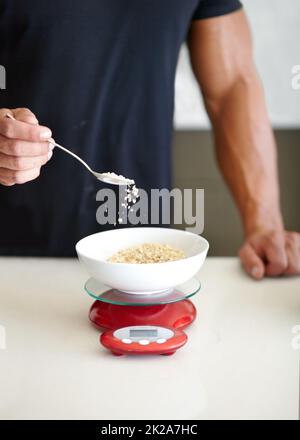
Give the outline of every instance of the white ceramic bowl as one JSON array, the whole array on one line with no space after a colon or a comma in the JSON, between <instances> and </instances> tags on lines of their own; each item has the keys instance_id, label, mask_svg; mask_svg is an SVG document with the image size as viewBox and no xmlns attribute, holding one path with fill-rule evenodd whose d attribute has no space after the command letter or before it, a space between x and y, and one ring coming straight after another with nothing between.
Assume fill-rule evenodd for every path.
<instances>
[{"instance_id":1,"label":"white ceramic bowl","mask_svg":"<svg viewBox=\"0 0 300 440\"><path fill-rule=\"evenodd\" d=\"M98 233L85 237L76 244L76 249L79 259L83 264L91 277L108 286L130 293L153 293L169 289L191 279L200 269L207 255L209 244L204 238L193 233L169 228L147 227L117 229ZM144 243L153 243L168 244L183 251L187 257L176 261L160 263L142 264L112 263L107 261L109 257L119 251L129 247L139 245Z\"/></svg>"}]
</instances>

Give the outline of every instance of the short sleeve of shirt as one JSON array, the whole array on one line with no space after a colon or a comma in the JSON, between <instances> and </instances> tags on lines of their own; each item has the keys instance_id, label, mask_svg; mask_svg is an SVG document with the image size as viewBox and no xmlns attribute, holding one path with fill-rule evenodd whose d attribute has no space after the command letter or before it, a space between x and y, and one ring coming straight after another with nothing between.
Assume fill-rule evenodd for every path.
<instances>
[{"instance_id":1,"label":"short sleeve of shirt","mask_svg":"<svg viewBox=\"0 0 300 440\"><path fill-rule=\"evenodd\" d=\"M193 16L193 20L203 19L215 17L227 14L235 11L241 8L243 6L239 0L199 0L199 3L195 11Z\"/></svg>"}]
</instances>

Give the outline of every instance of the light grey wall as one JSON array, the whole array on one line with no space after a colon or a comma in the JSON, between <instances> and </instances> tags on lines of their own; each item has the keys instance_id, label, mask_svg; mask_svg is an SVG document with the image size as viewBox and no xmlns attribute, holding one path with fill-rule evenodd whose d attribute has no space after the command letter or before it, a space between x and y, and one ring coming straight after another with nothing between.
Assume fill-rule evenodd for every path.
<instances>
[{"instance_id":1,"label":"light grey wall","mask_svg":"<svg viewBox=\"0 0 300 440\"><path fill-rule=\"evenodd\" d=\"M214 148L210 131L177 131L174 136L173 163L173 187L184 188L205 188L205 228L203 234L211 243L210 255L235 255L242 241L242 230L237 210L217 168L214 158ZM280 130L275 132L278 145L279 166L282 196L282 207L287 228L300 231L300 130Z\"/></svg>"}]
</instances>

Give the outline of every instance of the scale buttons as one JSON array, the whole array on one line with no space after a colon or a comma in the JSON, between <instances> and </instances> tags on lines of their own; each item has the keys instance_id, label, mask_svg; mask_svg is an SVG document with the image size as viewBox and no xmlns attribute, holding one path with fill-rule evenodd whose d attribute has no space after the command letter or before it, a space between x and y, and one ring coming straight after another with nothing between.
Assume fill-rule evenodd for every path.
<instances>
[{"instance_id":1,"label":"scale buttons","mask_svg":"<svg viewBox=\"0 0 300 440\"><path fill-rule=\"evenodd\" d=\"M147 345L151 342L148 340L139 340L139 344L142 345Z\"/></svg>"},{"instance_id":2,"label":"scale buttons","mask_svg":"<svg viewBox=\"0 0 300 440\"><path fill-rule=\"evenodd\" d=\"M161 344L166 342L166 339L162 338L160 338L155 341L159 344Z\"/></svg>"},{"instance_id":3,"label":"scale buttons","mask_svg":"<svg viewBox=\"0 0 300 440\"><path fill-rule=\"evenodd\" d=\"M126 344L131 344L132 342L132 340L127 338L123 338L125 339L122 339L122 342Z\"/></svg>"}]
</instances>

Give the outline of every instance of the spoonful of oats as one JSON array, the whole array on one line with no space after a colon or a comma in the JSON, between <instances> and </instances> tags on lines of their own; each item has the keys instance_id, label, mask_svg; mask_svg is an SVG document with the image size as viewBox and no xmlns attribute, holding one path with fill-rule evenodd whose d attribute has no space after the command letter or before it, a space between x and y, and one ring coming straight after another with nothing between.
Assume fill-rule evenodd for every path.
<instances>
[{"instance_id":1,"label":"spoonful of oats","mask_svg":"<svg viewBox=\"0 0 300 440\"><path fill-rule=\"evenodd\" d=\"M126 185L128 186L135 185L135 181L133 179L129 179L121 175L119 175L113 172L108 172L100 173L93 170L91 168L84 160L71 151L55 142L50 140L49 142L53 145L59 148L65 152L72 156L85 166L86 169L91 173L99 180L106 183L116 185Z\"/></svg>"}]
</instances>

